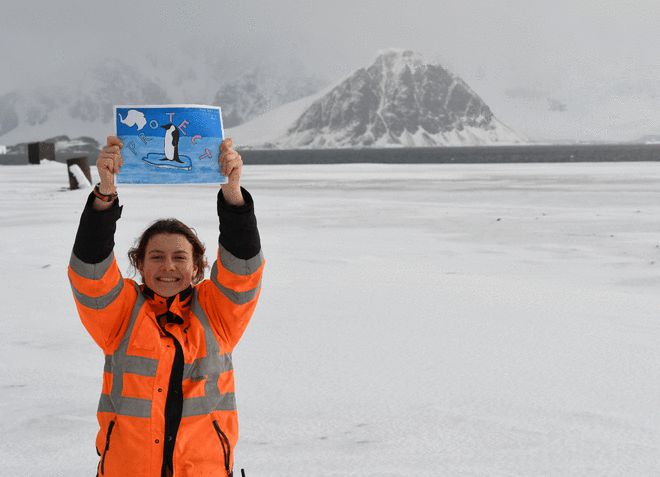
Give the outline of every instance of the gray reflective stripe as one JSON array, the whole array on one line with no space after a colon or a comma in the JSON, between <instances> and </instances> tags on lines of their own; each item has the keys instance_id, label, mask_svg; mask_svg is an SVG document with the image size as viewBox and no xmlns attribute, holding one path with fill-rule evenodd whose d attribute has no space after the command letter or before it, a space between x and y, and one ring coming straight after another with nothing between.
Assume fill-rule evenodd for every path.
<instances>
[{"instance_id":1,"label":"gray reflective stripe","mask_svg":"<svg viewBox=\"0 0 660 477\"><path fill-rule=\"evenodd\" d=\"M256 296L261 286L261 279L256 288L243 292L238 292L226 287L219 283L217 279L218 267L217 269L217 261L213 266L211 273L211 280L223 295L224 295L233 303L239 305L245 304L253 300Z\"/></svg>"},{"instance_id":2,"label":"gray reflective stripe","mask_svg":"<svg viewBox=\"0 0 660 477\"><path fill-rule=\"evenodd\" d=\"M115 409L113 405L109 395L105 394L101 394L97 412L108 412L115 413Z\"/></svg>"},{"instance_id":3,"label":"gray reflective stripe","mask_svg":"<svg viewBox=\"0 0 660 477\"><path fill-rule=\"evenodd\" d=\"M126 398L122 398L123 385L123 381L125 369L127 350L134 327L141 309L145 301L145 297L138 291L137 299L132 311L128 326L118 348L112 356L112 368L113 378L111 394L110 394L112 402L116 409L118 414L124 414L124 402ZM152 405L149 401L149 407Z\"/></svg>"},{"instance_id":4,"label":"gray reflective stripe","mask_svg":"<svg viewBox=\"0 0 660 477\"><path fill-rule=\"evenodd\" d=\"M208 396L190 398L184 399L182 413L182 417L187 417L207 414L209 413L208 409L214 410L231 411L236 410L235 393L226 393L222 394L218 393L220 400L211 404L208 401Z\"/></svg>"},{"instance_id":5,"label":"gray reflective stripe","mask_svg":"<svg viewBox=\"0 0 660 477\"><path fill-rule=\"evenodd\" d=\"M238 258L225 249L222 245L219 245L219 254L221 262L224 268L235 274L244 276L252 274L260 267L263 262L263 255L261 250L253 257L247 260Z\"/></svg>"},{"instance_id":6,"label":"gray reflective stripe","mask_svg":"<svg viewBox=\"0 0 660 477\"><path fill-rule=\"evenodd\" d=\"M211 328L208 318L198 302L197 290L194 290L191 306L193 312L200 322L205 333L206 356L195 361L188 367L188 371L192 376L196 377L202 374L206 377L205 386L205 393L204 397L185 398L183 404L182 417L186 417L207 414L215 410L236 410L236 405L234 393L220 393L218 386L218 379L221 373L233 369L230 353L220 354L220 347ZM184 366L184 374L186 370Z\"/></svg>"},{"instance_id":7,"label":"gray reflective stripe","mask_svg":"<svg viewBox=\"0 0 660 477\"><path fill-rule=\"evenodd\" d=\"M123 362L124 369L124 373L129 373L144 376L155 376L159 361L156 359L147 358L136 356L127 356L129 355L123 357L124 363Z\"/></svg>"},{"instance_id":8,"label":"gray reflective stripe","mask_svg":"<svg viewBox=\"0 0 660 477\"><path fill-rule=\"evenodd\" d=\"M101 394L98 408L98 412L107 412L135 417L140 417L147 418L151 417L151 400L125 397L122 397L121 412L117 412L110 396L105 394Z\"/></svg>"},{"instance_id":9,"label":"gray reflective stripe","mask_svg":"<svg viewBox=\"0 0 660 477\"><path fill-rule=\"evenodd\" d=\"M93 280L97 280L103 277L113 262L114 258L114 252L111 252L111 254L101 262L95 264L91 264L81 261L72 251L69 264L75 273L85 278Z\"/></svg>"},{"instance_id":10,"label":"gray reflective stripe","mask_svg":"<svg viewBox=\"0 0 660 477\"><path fill-rule=\"evenodd\" d=\"M158 363L158 359L153 359L127 355L127 351L131 336L140 311L146 300L135 283L137 298L132 310L127 328L118 348L111 356L106 356L104 371L112 373L113 377L110 395L101 395L98 412L112 412L122 415L147 418L151 417L151 400L147 399L131 398L122 396L124 373L131 373L146 376L155 376Z\"/></svg>"},{"instance_id":11,"label":"gray reflective stripe","mask_svg":"<svg viewBox=\"0 0 660 477\"><path fill-rule=\"evenodd\" d=\"M124 285L124 281L121 275L116 285L107 293L98 297L92 297L81 293L71 284L72 290L77 301L82 305L89 308L97 310L103 309L113 302L118 297L122 290Z\"/></svg>"},{"instance_id":12,"label":"gray reflective stripe","mask_svg":"<svg viewBox=\"0 0 660 477\"><path fill-rule=\"evenodd\" d=\"M233 366L231 356L230 354L224 354L220 355L214 355L197 359L192 363L184 365L183 379L199 380L204 379L206 375L217 371L221 373L232 370ZM214 335L212 338L215 339Z\"/></svg>"},{"instance_id":13,"label":"gray reflective stripe","mask_svg":"<svg viewBox=\"0 0 660 477\"><path fill-rule=\"evenodd\" d=\"M135 417L147 418L151 418L151 409L152 401L147 399L143 399L127 397L122 397L120 408L117 414Z\"/></svg>"}]
</instances>

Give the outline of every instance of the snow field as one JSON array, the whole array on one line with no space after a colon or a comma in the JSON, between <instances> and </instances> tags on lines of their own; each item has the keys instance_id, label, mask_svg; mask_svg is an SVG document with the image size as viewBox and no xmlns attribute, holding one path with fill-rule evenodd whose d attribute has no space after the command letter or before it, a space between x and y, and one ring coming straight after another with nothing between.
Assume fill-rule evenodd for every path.
<instances>
[{"instance_id":1,"label":"snow field","mask_svg":"<svg viewBox=\"0 0 660 477\"><path fill-rule=\"evenodd\" d=\"M244 166L243 184L253 194L267 263L260 304L234 358L241 433L235 461L250 477L295 475L318 476L651 476L660 473L660 350L660 293L660 164L653 163L595 164ZM46 162L40 166L7 166L0 168L0 239L4 322L0 352L0 425L6 438L0 446L1 476L89 476L97 464L94 442L103 357L78 320L66 276L66 266L87 191L67 191L66 166ZM172 215L195 227L213 258L217 235L216 186L120 186L123 208L115 248L123 273L128 274L126 251L148 223Z\"/></svg>"}]
</instances>

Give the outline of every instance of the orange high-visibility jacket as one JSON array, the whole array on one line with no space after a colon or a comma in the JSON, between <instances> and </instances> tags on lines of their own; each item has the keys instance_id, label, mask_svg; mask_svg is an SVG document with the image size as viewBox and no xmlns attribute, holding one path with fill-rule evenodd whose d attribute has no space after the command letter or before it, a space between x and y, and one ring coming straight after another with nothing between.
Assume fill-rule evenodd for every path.
<instances>
[{"instance_id":1,"label":"orange high-visibility jacket","mask_svg":"<svg viewBox=\"0 0 660 477\"><path fill-rule=\"evenodd\" d=\"M175 350L172 338L162 332L155 318L168 310L166 300L158 296L150 298L136 282L122 277L113 253L97 264L85 263L72 253L68 273L80 317L85 327L105 354L102 392L97 415L100 427L95 445L100 456L98 475L112 477L161 477L165 421L164 413ZM183 324L166 324L164 328L177 339L183 349L184 365L182 386L183 394L183 409L173 455L174 477L229 476L233 465L233 450L238 438L238 426L231 353L243 333L254 310L259 296L264 262L261 252L247 260L237 258L220 245L210 278L193 287L193 293L181 301L178 295L168 309L183 319Z\"/></svg>"}]
</instances>

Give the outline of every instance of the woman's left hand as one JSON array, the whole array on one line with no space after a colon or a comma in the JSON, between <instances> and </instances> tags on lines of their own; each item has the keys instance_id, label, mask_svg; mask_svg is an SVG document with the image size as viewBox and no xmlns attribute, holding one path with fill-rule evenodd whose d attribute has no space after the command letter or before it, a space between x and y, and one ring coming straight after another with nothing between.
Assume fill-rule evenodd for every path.
<instances>
[{"instance_id":1,"label":"woman's left hand","mask_svg":"<svg viewBox=\"0 0 660 477\"><path fill-rule=\"evenodd\" d=\"M219 164L221 173L228 178L228 182L222 185L223 196L228 203L232 205L243 205L244 203L240 187L240 180L243 162L240 155L233 147L233 142L231 138L227 138L222 141L220 148Z\"/></svg>"}]
</instances>

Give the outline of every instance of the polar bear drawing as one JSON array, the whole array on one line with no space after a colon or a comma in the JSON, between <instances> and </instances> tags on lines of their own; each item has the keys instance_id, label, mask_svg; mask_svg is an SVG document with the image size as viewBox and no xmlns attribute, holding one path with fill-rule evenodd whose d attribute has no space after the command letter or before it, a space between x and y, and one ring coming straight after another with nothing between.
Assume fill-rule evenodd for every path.
<instances>
[{"instance_id":1,"label":"polar bear drawing","mask_svg":"<svg viewBox=\"0 0 660 477\"><path fill-rule=\"evenodd\" d=\"M126 114L126 118L123 118L122 115L118 113L121 123L126 125L130 127L137 125L137 131L141 130L146 124L146 119L144 113L134 109L129 109Z\"/></svg>"}]
</instances>

